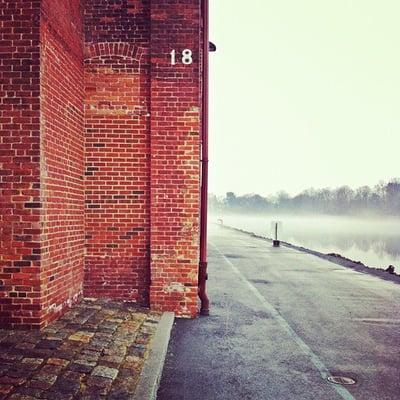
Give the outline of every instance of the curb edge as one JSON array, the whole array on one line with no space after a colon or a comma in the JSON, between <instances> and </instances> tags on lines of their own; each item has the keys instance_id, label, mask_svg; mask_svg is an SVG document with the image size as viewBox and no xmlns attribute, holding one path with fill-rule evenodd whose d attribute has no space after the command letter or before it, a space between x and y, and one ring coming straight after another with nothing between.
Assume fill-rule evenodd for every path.
<instances>
[{"instance_id":1,"label":"curb edge","mask_svg":"<svg viewBox=\"0 0 400 400\"><path fill-rule=\"evenodd\" d=\"M159 385L164 365L173 324L175 316L173 312L164 312L162 315L152 342L149 356L145 362L134 394L132 400L156 400L157 392Z\"/></svg>"}]
</instances>

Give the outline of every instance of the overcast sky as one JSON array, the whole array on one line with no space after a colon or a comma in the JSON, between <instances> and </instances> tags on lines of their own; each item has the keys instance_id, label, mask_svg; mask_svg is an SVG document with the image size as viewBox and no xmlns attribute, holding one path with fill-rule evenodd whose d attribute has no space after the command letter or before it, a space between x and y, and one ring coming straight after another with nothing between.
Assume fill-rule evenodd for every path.
<instances>
[{"instance_id":1,"label":"overcast sky","mask_svg":"<svg viewBox=\"0 0 400 400\"><path fill-rule=\"evenodd\" d=\"M400 175L400 0L233 0L210 0L210 38L217 46L217 52L210 55L210 192L220 194L233 190L236 194L255 193L266 195L281 190L294 194L308 187L334 187L346 184L353 187L367 184L371 185Z\"/></svg>"}]
</instances>

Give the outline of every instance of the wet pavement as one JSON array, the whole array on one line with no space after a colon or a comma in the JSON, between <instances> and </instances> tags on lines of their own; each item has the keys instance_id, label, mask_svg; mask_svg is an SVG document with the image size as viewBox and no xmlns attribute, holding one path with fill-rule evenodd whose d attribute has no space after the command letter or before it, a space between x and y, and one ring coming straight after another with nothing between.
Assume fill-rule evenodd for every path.
<instances>
[{"instance_id":1,"label":"wet pavement","mask_svg":"<svg viewBox=\"0 0 400 400\"><path fill-rule=\"evenodd\" d=\"M135 307L132 303L90 299L86 299L73 308L57 321L51 324L42 331L20 331L0 330L0 400L34 400L38 399L67 400L77 399L98 400L104 399L117 400L131 399L136 387L142 367L161 316L157 313Z\"/></svg>"},{"instance_id":2,"label":"wet pavement","mask_svg":"<svg viewBox=\"0 0 400 400\"><path fill-rule=\"evenodd\" d=\"M309 254L285 247L273 248L270 242L220 227L212 227L209 232L209 272L208 291L211 301L211 315L193 320L176 320L157 400L354 400L400 400L400 285L338 265ZM354 380L356 384L347 386L329 382L329 376L344 376Z\"/></svg>"}]
</instances>

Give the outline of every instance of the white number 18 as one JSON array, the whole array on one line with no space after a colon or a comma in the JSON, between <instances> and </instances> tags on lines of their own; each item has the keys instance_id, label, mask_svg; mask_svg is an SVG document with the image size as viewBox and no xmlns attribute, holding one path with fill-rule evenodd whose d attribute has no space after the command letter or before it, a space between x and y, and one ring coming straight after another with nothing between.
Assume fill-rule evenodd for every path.
<instances>
[{"instance_id":1,"label":"white number 18","mask_svg":"<svg viewBox=\"0 0 400 400\"><path fill-rule=\"evenodd\" d=\"M182 55L181 60L181 62L185 65L189 65L193 63L192 52L190 49L184 49L181 54ZM170 54L171 58L171 65L176 65L176 50L172 50Z\"/></svg>"}]
</instances>

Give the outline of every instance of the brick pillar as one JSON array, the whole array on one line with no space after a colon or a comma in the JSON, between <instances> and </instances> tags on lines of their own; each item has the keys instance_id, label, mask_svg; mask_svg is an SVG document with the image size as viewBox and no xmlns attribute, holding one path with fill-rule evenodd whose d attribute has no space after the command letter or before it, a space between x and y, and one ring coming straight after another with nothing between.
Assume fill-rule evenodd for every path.
<instances>
[{"instance_id":1,"label":"brick pillar","mask_svg":"<svg viewBox=\"0 0 400 400\"><path fill-rule=\"evenodd\" d=\"M39 0L35 1L15 0L0 0L0 222L0 328L37 328L42 327L58 316L78 297L82 290L84 243L83 214L83 84L81 15L80 0Z\"/></svg>"},{"instance_id":2,"label":"brick pillar","mask_svg":"<svg viewBox=\"0 0 400 400\"><path fill-rule=\"evenodd\" d=\"M177 315L189 317L197 315L197 295L199 248L199 193L200 119L200 39L201 29L200 24L201 0L182 0L178 2L170 0L158 0L151 3L151 169L150 177L151 187L151 270L150 305L155 309L176 311ZM192 55L186 57L182 63L182 52L186 49L190 50ZM172 65L171 51L175 50L175 64Z\"/></svg>"},{"instance_id":3,"label":"brick pillar","mask_svg":"<svg viewBox=\"0 0 400 400\"><path fill-rule=\"evenodd\" d=\"M39 279L40 259L40 122L39 76L40 52L39 40L40 36L40 1L0 0L0 180L0 326L6 328L35 325L39 327L41 314L39 301L41 288Z\"/></svg>"}]
</instances>

